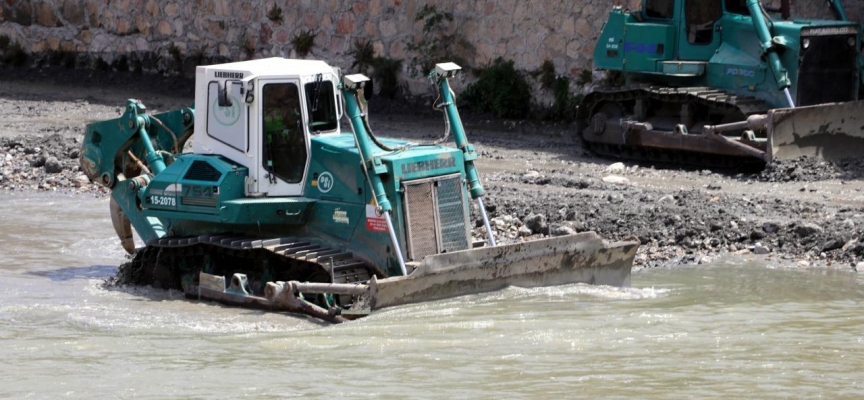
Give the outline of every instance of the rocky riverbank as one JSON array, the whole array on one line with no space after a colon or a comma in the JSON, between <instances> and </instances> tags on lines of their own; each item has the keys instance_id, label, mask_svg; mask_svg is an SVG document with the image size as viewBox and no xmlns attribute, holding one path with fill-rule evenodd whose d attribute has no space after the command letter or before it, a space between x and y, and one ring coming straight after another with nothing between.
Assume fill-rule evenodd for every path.
<instances>
[{"instance_id":1,"label":"rocky riverbank","mask_svg":"<svg viewBox=\"0 0 864 400\"><path fill-rule=\"evenodd\" d=\"M572 126L529 122L499 121L476 115L464 115L470 138L482 156L478 163L487 190L486 203L499 241L516 241L593 230L609 240L636 239L642 243L635 264L641 267L707 263L728 255L765 258L772 264L794 267L825 267L864 270L864 160L846 160L839 162L804 159L773 164L760 173L746 174L726 171L692 170L633 163L621 163L591 156L570 135ZM122 79L102 78L95 82L59 83L39 74L0 81L0 191L52 191L102 196L108 192L89 182L77 163L86 123L117 117L126 97L142 98L154 113L189 105L191 88L156 79L149 84L142 78L127 83ZM444 126L439 116L425 112L404 114L405 105L371 104L371 120L378 135L400 137L419 142L440 138ZM485 237L478 217L475 237Z\"/></svg>"},{"instance_id":2,"label":"rocky riverbank","mask_svg":"<svg viewBox=\"0 0 864 400\"><path fill-rule=\"evenodd\" d=\"M80 141L77 137L65 137L58 134L47 136L22 136L11 138L0 138L0 189L8 191L55 191L77 193L90 193L100 195L106 193L104 189L91 183L81 170L78 161Z\"/></svg>"},{"instance_id":3,"label":"rocky riverbank","mask_svg":"<svg viewBox=\"0 0 864 400\"><path fill-rule=\"evenodd\" d=\"M695 173L629 166L618 163L602 168L582 164L582 169L593 171L574 178L561 170L531 170L521 175L502 173L485 177L489 192L487 205L493 216L492 220L500 235L515 240L547 235L560 235L584 231L595 231L609 239L637 238L642 245L636 260L638 266L653 267L674 264L697 264L708 263L726 254L762 256L788 266L805 267L819 265L847 268L864 267L858 264L864 254L864 213L859 206L830 206L814 201L799 201L792 193L786 198L752 194L747 196L727 193L722 189L727 183L759 185L763 175L737 177L705 171L696 173L710 183L698 188L658 188L634 184L631 179L658 178ZM818 191L800 181L800 191ZM481 237L483 229L477 229L474 234ZM861 188L851 190L860 196Z\"/></svg>"}]
</instances>

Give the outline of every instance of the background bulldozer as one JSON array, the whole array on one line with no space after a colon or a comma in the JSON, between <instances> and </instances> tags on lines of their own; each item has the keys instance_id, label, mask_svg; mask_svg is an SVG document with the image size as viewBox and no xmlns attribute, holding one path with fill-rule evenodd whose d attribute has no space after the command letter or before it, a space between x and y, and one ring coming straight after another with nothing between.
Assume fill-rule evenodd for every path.
<instances>
[{"instance_id":1,"label":"background bulldozer","mask_svg":"<svg viewBox=\"0 0 864 400\"><path fill-rule=\"evenodd\" d=\"M859 24L849 21L840 0L826 1L835 20L800 19L792 17L790 0L779 1L779 7L769 9L757 0L644 0L641 10L629 12L615 6L606 22L594 51L595 68L622 73L625 83L621 87L597 89L586 95L577 112L577 136L594 152L617 157L724 167L762 166L771 160L807 156L835 159L860 156L864 150L864 102L859 101L862 84L861 30Z\"/></svg>"}]
</instances>

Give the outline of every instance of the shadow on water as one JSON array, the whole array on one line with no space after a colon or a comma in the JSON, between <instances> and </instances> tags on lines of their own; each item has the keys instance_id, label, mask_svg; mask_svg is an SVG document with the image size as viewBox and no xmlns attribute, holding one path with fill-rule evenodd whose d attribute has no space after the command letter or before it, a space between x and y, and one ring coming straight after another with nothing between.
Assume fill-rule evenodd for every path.
<instances>
[{"instance_id":1,"label":"shadow on water","mask_svg":"<svg viewBox=\"0 0 864 400\"><path fill-rule=\"evenodd\" d=\"M54 281L67 281L81 279L103 279L107 280L115 275L118 267L114 265L95 265L86 267L66 267L58 269L26 272L29 275L44 277Z\"/></svg>"}]
</instances>

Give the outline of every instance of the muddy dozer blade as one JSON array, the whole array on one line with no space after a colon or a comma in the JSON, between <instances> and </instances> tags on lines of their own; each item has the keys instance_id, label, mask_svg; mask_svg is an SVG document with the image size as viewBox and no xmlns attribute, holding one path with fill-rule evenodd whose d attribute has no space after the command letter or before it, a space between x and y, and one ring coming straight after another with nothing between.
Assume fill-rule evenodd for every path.
<instances>
[{"instance_id":1,"label":"muddy dozer blade","mask_svg":"<svg viewBox=\"0 0 864 400\"><path fill-rule=\"evenodd\" d=\"M415 271L407 276L383 279L376 282L373 309L497 290L508 286L533 287L580 283L620 286L629 286L632 263L639 243L630 241L611 243L605 242L593 231L578 234L494 247L486 247L425 257Z\"/></svg>"},{"instance_id":2,"label":"muddy dozer blade","mask_svg":"<svg viewBox=\"0 0 864 400\"><path fill-rule=\"evenodd\" d=\"M768 111L769 162L774 159L792 159L804 156L820 158L829 160L864 156L864 100L844 103L835 103L791 109L776 109Z\"/></svg>"}]
</instances>

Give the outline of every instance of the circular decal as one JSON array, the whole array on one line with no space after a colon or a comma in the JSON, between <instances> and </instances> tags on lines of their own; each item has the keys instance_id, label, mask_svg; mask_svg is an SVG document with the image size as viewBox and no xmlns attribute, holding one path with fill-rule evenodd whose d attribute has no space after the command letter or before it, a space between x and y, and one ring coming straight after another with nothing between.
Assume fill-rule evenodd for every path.
<instances>
[{"instance_id":1,"label":"circular decal","mask_svg":"<svg viewBox=\"0 0 864 400\"><path fill-rule=\"evenodd\" d=\"M330 191L333 187L334 183L334 179L332 175L328 172L323 172L319 177L317 187L321 193L326 193Z\"/></svg>"},{"instance_id":2,"label":"circular decal","mask_svg":"<svg viewBox=\"0 0 864 400\"><path fill-rule=\"evenodd\" d=\"M241 112L240 103L235 96L230 96L232 105L228 107L220 107L218 104L218 99L214 100L211 107L212 113L216 121L223 126L232 126L239 120Z\"/></svg>"}]
</instances>

